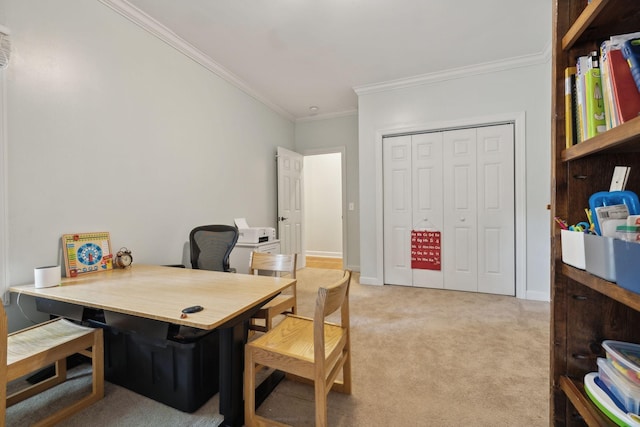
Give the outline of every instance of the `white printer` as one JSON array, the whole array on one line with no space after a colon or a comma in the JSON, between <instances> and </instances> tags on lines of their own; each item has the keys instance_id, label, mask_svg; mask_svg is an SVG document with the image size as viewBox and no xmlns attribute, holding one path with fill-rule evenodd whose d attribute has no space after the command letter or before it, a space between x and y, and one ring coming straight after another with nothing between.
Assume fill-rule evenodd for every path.
<instances>
[{"instance_id":1,"label":"white printer","mask_svg":"<svg viewBox=\"0 0 640 427\"><path fill-rule=\"evenodd\" d=\"M249 227L249 226L245 218L235 218L234 222L239 232L238 240L237 243L258 243L269 242L275 240L276 233L275 232L275 228L271 227Z\"/></svg>"}]
</instances>

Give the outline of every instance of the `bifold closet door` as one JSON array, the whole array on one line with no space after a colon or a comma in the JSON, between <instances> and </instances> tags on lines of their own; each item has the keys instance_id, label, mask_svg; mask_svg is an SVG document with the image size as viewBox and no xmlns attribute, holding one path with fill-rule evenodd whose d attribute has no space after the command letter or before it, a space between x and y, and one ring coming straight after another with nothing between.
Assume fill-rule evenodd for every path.
<instances>
[{"instance_id":1,"label":"bifold closet door","mask_svg":"<svg viewBox=\"0 0 640 427\"><path fill-rule=\"evenodd\" d=\"M442 161L443 137L442 132L429 133L412 135L412 207L413 229L432 229L442 232L443 222L443 165ZM444 283L442 270L413 269L413 286L436 288L442 288Z\"/></svg>"},{"instance_id":2,"label":"bifold closet door","mask_svg":"<svg viewBox=\"0 0 640 427\"><path fill-rule=\"evenodd\" d=\"M515 193L514 124L503 125L477 128L477 182L478 254L478 292L508 295L515 295Z\"/></svg>"},{"instance_id":3,"label":"bifold closet door","mask_svg":"<svg viewBox=\"0 0 640 427\"><path fill-rule=\"evenodd\" d=\"M444 206L445 217L442 244L445 289L450 289L509 295L515 295L515 233L514 180L514 148L513 125L509 124L444 132L443 148L445 169L444 182L445 201Z\"/></svg>"},{"instance_id":4,"label":"bifold closet door","mask_svg":"<svg viewBox=\"0 0 640 427\"><path fill-rule=\"evenodd\" d=\"M512 295L515 291L514 141L512 124L383 138L384 254L384 283ZM442 271L417 269L411 269L411 229L426 229L441 231L441 249Z\"/></svg>"},{"instance_id":5,"label":"bifold closet door","mask_svg":"<svg viewBox=\"0 0 640 427\"><path fill-rule=\"evenodd\" d=\"M454 290L477 291L477 221L476 162L476 129L462 129L444 132L443 138L444 188L444 207L445 217L442 235L443 261L445 288Z\"/></svg>"},{"instance_id":6,"label":"bifold closet door","mask_svg":"<svg viewBox=\"0 0 640 427\"><path fill-rule=\"evenodd\" d=\"M411 136L394 137L384 138L383 143L383 186L384 208L383 212L384 264L384 284L406 285L411 286L413 281L411 266L410 242L412 215Z\"/></svg>"},{"instance_id":7,"label":"bifold closet door","mask_svg":"<svg viewBox=\"0 0 640 427\"><path fill-rule=\"evenodd\" d=\"M443 196L442 173L442 133L429 133L385 138L383 143L384 241L384 283L409 286L417 286L443 288L443 272L436 270L411 269L411 230L424 228L442 230L443 220L442 200Z\"/></svg>"}]
</instances>

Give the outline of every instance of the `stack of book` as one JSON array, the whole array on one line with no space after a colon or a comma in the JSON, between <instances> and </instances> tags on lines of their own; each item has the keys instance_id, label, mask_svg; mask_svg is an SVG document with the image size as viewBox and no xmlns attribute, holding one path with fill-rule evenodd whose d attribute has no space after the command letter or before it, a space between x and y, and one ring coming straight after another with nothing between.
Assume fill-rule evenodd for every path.
<instances>
[{"instance_id":1,"label":"stack of book","mask_svg":"<svg viewBox=\"0 0 640 427\"><path fill-rule=\"evenodd\" d=\"M600 50L577 58L576 65L565 69L565 92L566 144L567 148L595 136L632 119L640 115L640 32L613 36L601 44Z\"/></svg>"}]
</instances>

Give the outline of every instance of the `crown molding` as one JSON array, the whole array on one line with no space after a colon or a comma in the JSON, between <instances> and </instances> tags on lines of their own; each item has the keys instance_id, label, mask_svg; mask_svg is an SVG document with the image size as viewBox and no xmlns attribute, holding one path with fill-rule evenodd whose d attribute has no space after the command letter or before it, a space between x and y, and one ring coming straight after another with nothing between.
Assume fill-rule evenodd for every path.
<instances>
[{"instance_id":1,"label":"crown molding","mask_svg":"<svg viewBox=\"0 0 640 427\"><path fill-rule=\"evenodd\" d=\"M187 42L165 26L125 0L97 0L102 3L186 56L258 101L290 121L295 121L295 117L290 113L253 89L245 82L237 76L214 61L207 55L192 45Z\"/></svg>"},{"instance_id":2,"label":"crown molding","mask_svg":"<svg viewBox=\"0 0 640 427\"><path fill-rule=\"evenodd\" d=\"M366 85L355 86L353 89L359 96L367 94L400 89L457 79L478 75L537 65L549 62L551 58L551 43L549 42L543 52L529 55L525 55L504 60L490 62L452 69L419 75L413 77L394 80Z\"/></svg>"},{"instance_id":3,"label":"crown molding","mask_svg":"<svg viewBox=\"0 0 640 427\"><path fill-rule=\"evenodd\" d=\"M357 115L359 110L354 109L340 112L323 114L305 117L297 118L295 121L296 123L318 121L350 116Z\"/></svg>"}]
</instances>

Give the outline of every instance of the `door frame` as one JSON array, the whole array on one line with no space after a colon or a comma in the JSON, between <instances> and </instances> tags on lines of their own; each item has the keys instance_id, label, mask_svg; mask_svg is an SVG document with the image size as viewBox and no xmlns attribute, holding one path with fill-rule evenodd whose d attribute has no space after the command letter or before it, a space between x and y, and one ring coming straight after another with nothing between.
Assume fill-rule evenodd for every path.
<instances>
[{"instance_id":1,"label":"door frame","mask_svg":"<svg viewBox=\"0 0 640 427\"><path fill-rule=\"evenodd\" d=\"M346 146L338 146L336 147L331 147L305 150L298 152L305 157L307 156L338 153L341 155L341 187L342 195L341 199L342 209L341 225L342 229L342 252L343 266L348 265L347 261L347 214L346 216L347 208L346 162ZM306 246L303 249L306 255ZM302 230L304 234L306 231Z\"/></svg>"},{"instance_id":2,"label":"door frame","mask_svg":"<svg viewBox=\"0 0 640 427\"><path fill-rule=\"evenodd\" d=\"M9 274L8 249L9 245L8 212L8 160L7 105L6 80L6 69L0 71L0 296L1 303L6 306L10 304L9 279Z\"/></svg>"},{"instance_id":3,"label":"door frame","mask_svg":"<svg viewBox=\"0 0 640 427\"><path fill-rule=\"evenodd\" d=\"M514 149L515 219L515 289L517 298L526 299L527 279L526 263L527 248L526 235L526 163L525 152L526 146L525 119L526 113L523 111L448 121L425 123L409 126L400 126L377 130L375 139L376 171L376 222L375 231L377 248L376 261L377 268L376 275L378 283L362 283L384 285L384 238L383 213L384 209L383 190L383 137L422 132L435 132L470 127L476 127L509 123L514 123Z\"/></svg>"}]
</instances>

